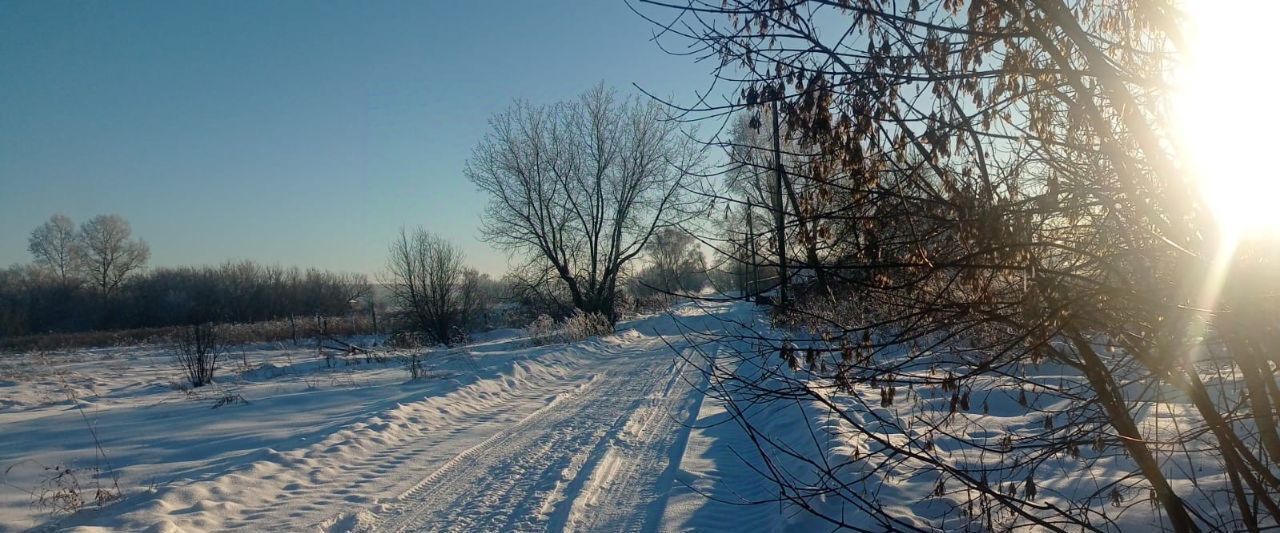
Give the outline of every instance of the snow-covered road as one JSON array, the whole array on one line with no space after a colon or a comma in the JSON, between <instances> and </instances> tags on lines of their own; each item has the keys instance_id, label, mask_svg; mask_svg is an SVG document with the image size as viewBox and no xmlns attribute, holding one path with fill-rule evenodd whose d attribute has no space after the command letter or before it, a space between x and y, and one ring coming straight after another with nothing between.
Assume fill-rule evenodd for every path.
<instances>
[{"instance_id":1,"label":"snow-covered road","mask_svg":"<svg viewBox=\"0 0 1280 533\"><path fill-rule=\"evenodd\" d=\"M481 442L443 463L372 521L375 530L396 531L492 531L569 530L648 531L658 527L666 494L673 479L672 460L678 461L682 450L676 447L689 430L685 426L699 397L690 384L701 377L682 359L645 350L628 350L593 361L590 378L514 424L506 425Z\"/></svg>"}]
</instances>

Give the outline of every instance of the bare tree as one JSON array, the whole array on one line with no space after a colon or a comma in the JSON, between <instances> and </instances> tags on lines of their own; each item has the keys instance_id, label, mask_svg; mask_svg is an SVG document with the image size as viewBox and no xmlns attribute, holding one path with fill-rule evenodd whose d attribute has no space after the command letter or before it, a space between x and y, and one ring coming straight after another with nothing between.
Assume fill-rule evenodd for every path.
<instances>
[{"instance_id":1,"label":"bare tree","mask_svg":"<svg viewBox=\"0 0 1280 533\"><path fill-rule=\"evenodd\" d=\"M546 262L529 262L508 271L500 283L507 288L505 298L519 303L518 309L528 315L522 318L532 320L541 315L552 317L568 317L574 310L566 285Z\"/></svg>"},{"instance_id":2,"label":"bare tree","mask_svg":"<svg viewBox=\"0 0 1280 533\"><path fill-rule=\"evenodd\" d=\"M62 214L55 214L47 221L31 232L27 247L34 257L37 264L50 270L62 285L68 285L77 279L82 262L82 252L74 223L70 218Z\"/></svg>"},{"instance_id":3,"label":"bare tree","mask_svg":"<svg viewBox=\"0 0 1280 533\"><path fill-rule=\"evenodd\" d=\"M475 149L466 169L468 178L491 197L484 219L484 234L497 244L539 262L546 262L564 284L576 308L617 320L614 306L619 278L628 263L638 256L656 230L677 224L689 206L685 193L693 172L701 162L701 153L654 102L620 97L600 84L573 101L540 106L521 102L490 120L491 130Z\"/></svg>"},{"instance_id":4,"label":"bare tree","mask_svg":"<svg viewBox=\"0 0 1280 533\"><path fill-rule=\"evenodd\" d=\"M145 242L139 239L131 239L131 227L124 218L114 215L98 215L80 226L79 241L83 249L86 272L94 286L105 296L111 296L128 275L144 267L149 257L149 248Z\"/></svg>"},{"instance_id":5,"label":"bare tree","mask_svg":"<svg viewBox=\"0 0 1280 533\"><path fill-rule=\"evenodd\" d=\"M466 279L462 249L420 228L412 232L402 229L398 237L391 245L388 267L392 297L415 328L426 334L435 342L449 342L455 327L461 325L460 321L464 314L464 287Z\"/></svg>"},{"instance_id":6,"label":"bare tree","mask_svg":"<svg viewBox=\"0 0 1280 533\"><path fill-rule=\"evenodd\" d=\"M459 284L459 327L468 330L477 326L477 322L483 320L483 315L490 306L493 297L492 292L493 282L487 274L483 274L473 268L467 267L462 270L462 278Z\"/></svg>"},{"instance_id":7,"label":"bare tree","mask_svg":"<svg viewBox=\"0 0 1280 533\"><path fill-rule=\"evenodd\" d=\"M702 288L707 279L705 259L696 239L679 228L662 228L656 232L646 248L649 266L639 274L640 283L650 289L669 294L681 291L693 291Z\"/></svg>"},{"instance_id":8,"label":"bare tree","mask_svg":"<svg viewBox=\"0 0 1280 533\"><path fill-rule=\"evenodd\" d=\"M344 296L345 300L350 303L354 303L359 300L367 298L372 295L372 287L366 274L358 273L337 274L336 279Z\"/></svg>"}]
</instances>

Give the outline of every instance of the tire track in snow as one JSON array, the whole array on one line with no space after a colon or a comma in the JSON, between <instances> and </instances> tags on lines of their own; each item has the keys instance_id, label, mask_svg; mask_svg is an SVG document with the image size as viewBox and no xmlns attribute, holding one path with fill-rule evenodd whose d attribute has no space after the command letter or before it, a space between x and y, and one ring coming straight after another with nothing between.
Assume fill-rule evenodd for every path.
<instances>
[{"instance_id":1,"label":"tire track in snow","mask_svg":"<svg viewBox=\"0 0 1280 533\"><path fill-rule=\"evenodd\" d=\"M655 497L653 483L661 474L669 445L673 439L671 406L688 400L684 361L674 366L670 357L618 357L604 375L577 394L545 408L454 458L403 496L404 504L376 525L376 530L395 531L428 530L495 530L514 531L570 528L582 510L603 497L612 500L605 526L619 517L641 515ZM610 469L621 476L608 476Z\"/></svg>"},{"instance_id":2,"label":"tire track in snow","mask_svg":"<svg viewBox=\"0 0 1280 533\"><path fill-rule=\"evenodd\" d=\"M697 402L701 395L691 396L689 357L681 357L662 390L643 398L619 432L602 441L599 459L590 469L585 469L577 476L584 482L573 498L567 499L552 517L549 530L622 531L654 530L657 526L647 511L660 503L668 489L663 482L671 460L671 449L679 445L689 405Z\"/></svg>"}]
</instances>

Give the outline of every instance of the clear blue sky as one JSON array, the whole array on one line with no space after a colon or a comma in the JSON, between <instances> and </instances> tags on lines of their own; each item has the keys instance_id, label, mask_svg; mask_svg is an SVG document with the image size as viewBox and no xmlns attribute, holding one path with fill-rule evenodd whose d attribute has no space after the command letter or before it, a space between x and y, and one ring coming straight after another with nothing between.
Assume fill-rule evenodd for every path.
<instances>
[{"instance_id":1,"label":"clear blue sky","mask_svg":"<svg viewBox=\"0 0 1280 533\"><path fill-rule=\"evenodd\" d=\"M709 65L666 54L648 39L653 28L619 0L403 2L239 1L145 1L81 2L0 0L0 266L31 261L25 245L30 230L58 211L80 221L100 212L122 214L152 247L152 266L215 263L235 259L373 273L384 266L386 245L400 226L423 226L463 245L473 265L492 274L506 270L506 256L481 242L477 227L484 199L462 175L463 165L492 115L518 98L544 102L571 97L599 81L629 91L631 83L687 102L707 86Z\"/></svg>"}]
</instances>

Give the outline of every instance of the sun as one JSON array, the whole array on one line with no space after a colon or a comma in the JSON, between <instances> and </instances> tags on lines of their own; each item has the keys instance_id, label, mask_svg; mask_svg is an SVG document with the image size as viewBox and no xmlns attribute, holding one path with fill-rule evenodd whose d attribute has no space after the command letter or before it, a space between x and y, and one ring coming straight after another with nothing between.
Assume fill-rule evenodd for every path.
<instances>
[{"instance_id":1,"label":"sun","mask_svg":"<svg viewBox=\"0 0 1280 533\"><path fill-rule=\"evenodd\" d=\"M1224 232L1234 239L1262 236L1280 236L1280 86L1276 84L1280 67L1280 30L1273 24L1280 19L1280 1L1246 1L1185 0L1187 35L1184 51L1185 62L1176 74L1175 114L1183 144L1205 200Z\"/></svg>"}]
</instances>

